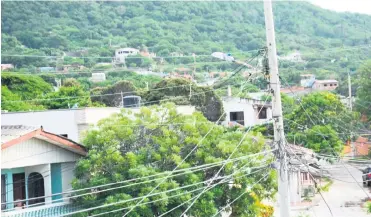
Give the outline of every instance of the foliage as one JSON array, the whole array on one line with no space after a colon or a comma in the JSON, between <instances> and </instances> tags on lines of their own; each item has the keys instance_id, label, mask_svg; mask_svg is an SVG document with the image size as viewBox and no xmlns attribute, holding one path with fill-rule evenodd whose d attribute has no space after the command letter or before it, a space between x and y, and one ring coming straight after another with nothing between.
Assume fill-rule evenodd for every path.
<instances>
[{"instance_id":1,"label":"foliage","mask_svg":"<svg viewBox=\"0 0 371 217\"><path fill-rule=\"evenodd\" d=\"M294 136L297 144L304 144L305 147L311 149L316 152L319 153L331 154L336 155L341 152L343 147L343 143L339 137L337 132L329 125L316 125L301 132L297 132L294 134L290 133L288 137L291 139Z\"/></svg>"},{"instance_id":2,"label":"foliage","mask_svg":"<svg viewBox=\"0 0 371 217\"><path fill-rule=\"evenodd\" d=\"M151 175L173 170L176 165L183 169L214 162L218 162L228 157L242 138L244 132L238 131L229 132L223 127L210 122L198 112L188 116L178 114L173 103L149 108L143 107L138 113L134 113L130 110L125 110L106 119L101 121L96 128L89 131L83 142L89 150L86 158L78 161L75 172L76 178L73 182L73 188L77 189ZM246 191L247 187L261 178L265 172L261 172L246 176L234 175L234 185L221 184L206 192L197 201L187 214L189 216L210 216L238 195ZM91 207L137 197L148 193L163 179L143 179L149 182L120 189L76 199L83 207ZM163 199L162 201L135 208L128 216L140 216L147 217L158 216L192 197L197 193L188 191L199 187L195 186L191 188L181 189L151 197L150 200ZM161 184L153 193L163 192L167 190L204 181L211 178L220 169L216 167L203 171L190 172L183 175L170 178ZM245 194L230 207L235 216L255 216L262 208L256 205L254 198L251 194ZM259 201L273 197L277 186L275 172L271 170L268 178L259 182L250 191L257 195ZM248 134L235 154L233 158L247 155L264 150L264 141L260 135ZM248 167L260 165L262 158L256 161L242 160L243 161L229 164L221 171L220 176L232 174L245 163ZM96 214L133 205L138 201L133 201L92 211L83 215L83 216ZM200 140L207 133L207 138L186 161L180 165L181 161ZM183 205L166 216L179 216L187 207ZM111 216L122 216L125 210L109 214ZM185 195L170 198L172 195L183 193Z\"/></svg>"},{"instance_id":3,"label":"foliage","mask_svg":"<svg viewBox=\"0 0 371 217\"><path fill-rule=\"evenodd\" d=\"M197 86L193 84L189 81L185 79L165 79L155 85L153 90L142 93L142 98L146 104L159 104L163 100L173 102L178 105L192 105L196 107L196 109L202 112L208 120L213 121L217 121L223 113L223 106L221 100L210 87L203 87Z\"/></svg>"},{"instance_id":4,"label":"foliage","mask_svg":"<svg viewBox=\"0 0 371 217\"><path fill-rule=\"evenodd\" d=\"M371 79L370 81L371 73L371 59L363 64L359 70L358 75L359 73L359 77L357 81L359 85L359 87L357 91L357 97L355 106L357 110L358 111L362 114L366 115L368 119L369 120L370 120L371 114L371 108L370 110L371 102Z\"/></svg>"},{"instance_id":5,"label":"foliage","mask_svg":"<svg viewBox=\"0 0 371 217\"><path fill-rule=\"evenodd\" d=\"M246 51L258 49L265 45L265 32L263 6L262 2L205 2L201 4L194 2L95 2L88 4L77 2L49 2L45 4L41 2L2 2L2 53L17 54L61 56L65 52L69 55L83 59L84 65L90 67L99 62L110 62L116 47L131 47L154 52L159 56L168 56L174 52L189 55L193 53L199 54L209 54L216 51L230 52L237 57L247 57ZM343 46L355 46L370 43L371 26L366 24L371 22L371 16L357 14L332 12L315 6L305 2L279 2L274 4L275 16L275 25L277 32L278 55L283 56L295 50L299 50L303 54L303 58L309 61L304 67L319 76L324 74L324 70L337 73L346 68L354 69L358 62L369 55L369 48L358 49L351 51L342 49ZM13 57L2 55L2 63L14 63L19 67L47 66L55 64L55 59L18 57ZM283 66L282 75L294 82L298 81L298 72L289 69L305 70L302 63L294 64L289 63ZM165 58L165 62L172 64L192 64L192 58ZM211 70L225 70L226 63L205 64L201 67L207 67ZM197 61L205 62L205 59L197 59ZM326 50L319 54L318 50ZM97 58L83 58L88 56ZM137 66L139 62L132 62Z\"/></svg>"},{"instance_id":6,"label":"foliage","mask_svg":"<svg viewBox=\"0 0 371 217\"><path fill-rule=\"evenodd\" d=\"M371 202L368 202L366 203L367 213L371 213Z\"/></svg>"},{"instance_id":7,"label":"foliage","mask_svg":"<svg viewBox=\"0 0 371 217\"><path fill-rule=\"evenodd\" d=\"M78 107L87 107L92 105L89 92L86 92L80 84L75 80L71 79L66 81L63 86L59 88L56 92L52 92L47 94L44 96L44 100L42 101L43 105L49 109L53 109L70 108L74 107L75 105Z\"/></svg>"},{"instance_id":8,"label":"foliage","mask_svg":"<svg viewBox=\"0 0 371 217\"><path fill-rule=\"evenodd\" d=\"M313 128L315 126L319 125L321 126L330 125L332 129L336 132L342 132L338 135L344 143L348 138L346 135L350 135L352 131L355 131L358 127L359 114L354 112L349 111L342 103L337 96L331 93L327 92L315 92L310 94L303 96L300 103L296 105L292 112L286 116L287 124L290 128L290 132L299 132L304 130Z\"/></svg>"},{"instance_id":9,"label":"foliage","mask_svg":"<svg viewBox=\"0 0 371 217\"><path fill-rule=\"evenodd\" d=\"M12 92L6 87L8 86L1 86L1 98L2 104L1 108L2 110L11 111L20 111L39 110L43 110L44 108L43 106L39 105L35 105L28 102L23 102L22 103L21 98L19 95ZM10 101L21 101L17 102L10 102Z\"/></svg>"},{"instance_id":10,"label":"foliage","mask_svg":"<svg viewBox=\"0 0 371 217\"><path fill-rule=\"evenodd\" d=\"M38 76L28 75L24 75L13 73L2 73L1 78L2 85L7 87L12 93L16 94L21 97L22 100L29 100L34 99L50 92L53 90L51 85L47 83L41 78Z\"/></svg>"},{"instance_id":11,"label":"foliage","mask_svg":"<svg viewBox=\"0 0 371 217\"><path fill-rule=\"evenodd\" d=\"M128 96L135 95L136 91L136 89L133 84L129 81L120 81L115 84L111 86L111 85L107 87L98 87L91 90L92 95L99 95L101 96L92 97L92 101L95 102L99 102L106 105L106 106L113 107L117 107L122 105L122 97Z\"/></svg>"}]
</instances>

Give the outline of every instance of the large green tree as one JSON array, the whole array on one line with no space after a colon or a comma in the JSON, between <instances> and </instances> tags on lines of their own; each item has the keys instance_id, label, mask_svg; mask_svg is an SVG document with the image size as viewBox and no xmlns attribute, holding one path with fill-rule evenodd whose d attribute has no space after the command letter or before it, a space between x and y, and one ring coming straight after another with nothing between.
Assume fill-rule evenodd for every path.
<instances>
[{"instance_id":1,"label":"large green tree","mask_svg":"<svg viewBox=\"0 0 371 217\"><path fill-rule=\"evenodd\" d=\"M356 109L362 114L366 115L367 119L371 121L371 68L371 60L370 60L366 62L360 67L360 68L358 72L359 77L357 81L359 87L357 90L357 97L355 105Z\"/></svg>"},{"instance_id":2,"label":"large green tree","mask_svg":"<svg viewBox=\"0 0 371 217\"><path fill-rule=\"evenodd\" d=\"M120 113L101 121L95 129L88 132L84 142L89 151L87 156L78 162L76 168L76 177L72 188L77 189L152 175L173 170L177 165L179 169L183 169L226 160L242 139L241 144L231 158L236 158L263 151L267 147L262 136L250 134L243 138L244 132L240 131L229 131L225 128L208 121L201 113L197 112L192 115L187 116L177 113L174 104L165 104L160 106L146 107L141 108L140 112L133 114L131 110L124 110ZM270 155L262 155L255 158L255 160L247 159L230 163L221 171L220 176L224 176L236 173L231 180L234 184L221 184L204 193L197 201L186 215L196 217L211 216L254 183L268 173L268 178L259 182L251 188L251 192L243 195L237 203L231 205L232 216L270 216L267 211L256 204L261 200L272 197L276 190L275 173L269 169L264 169L257 173L242 176L238 169L267 165L262 160ZM93 207L103 204L107 204L148 194L157 184L161 185L152 193L156 193L204 181L213 177L219 169L221 165L200 171L187 170L187 174L172 177L160 184L162 179L143 179L149 182L127 187L119 188L113 191L107 191L80 198L76 201L84 207ZM143 202L150 202L154 200L162 200L155 203L151 203L137 207L127 216L132 217L136 216L149 217L158 216L195 196L196 192L189 192L207 184L201 184L193 187L180 189L148 198ZM91 211L81 215L86 216L131 206L139 201L132 201ZM187 203L165 216L179 216L187 207ZM122 210L117 212L110 213L109 216L121 216L128 210ZM198 147L182 164L181 162L198 143ZM251 174L258 169L250 169ZM181 196L174 196L178 194L184 194ZM202 137L207 137L201 142Z\"/></svg>"}]
</instances>

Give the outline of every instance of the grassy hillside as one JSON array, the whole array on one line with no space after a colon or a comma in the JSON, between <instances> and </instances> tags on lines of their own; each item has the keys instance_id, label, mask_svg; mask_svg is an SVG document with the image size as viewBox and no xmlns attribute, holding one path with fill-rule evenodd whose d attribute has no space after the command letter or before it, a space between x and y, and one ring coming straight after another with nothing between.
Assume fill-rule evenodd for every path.
<instances>
[{"instance_id":1,"label":"grassy hillside","mask_svg":"<svg viewBox=\"0 0 371 217\"><path fill-rule=\"evenodd\" d=\"M188 56L194 53L207 55L215 51L231 52L233 55L243 59L250 55L249 51L265 46L265 33L263 7L262 2L2 2L2 63L14 63L19 68L24 68L29 71L41 66L56 66L56 58L5 56L9 54L60 56L64 51L67 55L79 50L79 59L66 57L63 63L79 62L90 67L97 62L108 62L112 60L104 57L112 57L115 48L128 46L156 52L158 56L167 56L174 51ZM361 62L371 56L370 47L356 47L371 43L371 16L358 14L332 12L304 2L275 2L274 7L275 23L277 34L278 53L283 56L297 49L301 52L306 63L281 62L281 72L289 78L291 82L297 82L300 73L304 71L317 74L319 78L343 78L347 71L357 69ZM209 57L198 57L197 62L197 72L209 70L232 70L231 66L213 60ZM168 66L193 64L193 57L188 58L165 58L165 70Z\"/></svg>"}]
</instances>

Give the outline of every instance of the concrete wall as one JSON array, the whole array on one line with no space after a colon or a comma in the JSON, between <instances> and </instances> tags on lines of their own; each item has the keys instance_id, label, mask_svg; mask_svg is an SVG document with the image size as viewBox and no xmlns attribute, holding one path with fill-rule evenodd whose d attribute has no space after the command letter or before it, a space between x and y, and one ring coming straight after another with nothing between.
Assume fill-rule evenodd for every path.
<instances>
[{"instance_id":1,"label":"concrete wall","mask_svg":"<svg viewBox=\"0 0 371 217\"><path fill-rule=\"evenodd\" d=\"M74 162L81 157L80 155L59 147L55 145L39 139L33 138L18 144L12 146L5 149L1 151L2 155L1 162L2 169L7 168L14 168L32 166L43 164L57 163L66 162Z\"/></svg>"},{"instance_id":2,"label":"concrete wall","mask_svg":"<svg viewBox=\"0 0 371 217\"><path fill-rule=\"evenodd\" d=\"M63 163L61 164L62 168L62 192L70 191L72 188L71 183L74 177L74 174L75 162L66 162L68 163ZM64 194L63 197L67 197L69 195ZM68 202L68 198L67 200L66 198L64 202Z\"/></svg>"},{"instance_id":3,"label":"concrete wall","mask_svg":"<svg viewBox=\"0 0 371 217\"><path fill-rule=\"evenodd\" d=\"M293 171L289 173L289 190L290 200L291 204L296 204L301 202L301 195L302 192L301 187L301 182L300 171Z\"/></svg>"},{"instance_id":4,"label":"concrete wall","mask_svg":"<svg viewBox=\"0 0 371 217\"><path fill-rule=\"evenodd\" d=\"M41 174L44 178L44 184L45 196L51 195L52 194L51 181L51 177L50 173L51 167L50 169L50 164L46 164L42 165L37 165L35 166L25 167L25 176L27 181L29 176L32 172L36 172ZM46 197L45 200L45 204L49 204L52 202L52 198L50 197ZM27 193L27 188L26 191Z\"/></svg>"},{"instance_id":5,"label":"concrete wall","mask_svg":"<svg viewBox=\"0 0 371 217\"><path fill-rule=\"evenodd\" d=\"M272 112L271 107L267 107L267 119L259 119L258 116L259 111L256 105L258 105L259 102L262 103L261 101L244 99L234 98L230 98L228 99L224 99L223 102L224 111L226 112L226 121L223 123L227 126L229 121L230 123L230 112L244 112L244 126L252 126L266 122L268 119L272 118Z\"/></svg>"},{"instance_id":6,"label":"concrete wall","mask_svg":"<svg viewBox=\"0 0 371 217\"><path fill-rule=\"evenodd\" d=\"M50 132L56 134L67 134L70 139L77 141L78 137L78 131L77 126L75 122L75 110L53 110L51 111L46 111L26 112L22 112L2 113L1 116L2 121L1 124L4 125L20 125L39 126L43 126L45 131Z\"/></svg>"}]
</instances>

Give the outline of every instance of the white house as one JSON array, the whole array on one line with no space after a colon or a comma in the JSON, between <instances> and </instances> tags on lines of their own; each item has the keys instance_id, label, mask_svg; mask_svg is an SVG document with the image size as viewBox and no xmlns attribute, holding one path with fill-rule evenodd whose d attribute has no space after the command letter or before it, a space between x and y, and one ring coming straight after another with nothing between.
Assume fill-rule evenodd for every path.
<instances>
[{"instance_id":1,"label":"white house","mask_svg":"<svg viewBox=\"0 0 371 217\"><path fill-rule=\"evenodd\" d=\"M115 51L115 62L118 63L125 63L125 59L127 56L134 55L138 55L140 51L138 49L132 48L120 48Z\"/></svg>"},{"instance_id":2,"label":"white house","mask_svg":"<svg viewBox=\"0 0 371 217\"><path fill-rule=\"evenodd\" d=\"M35 216L49 212L50 213L61 214L62 211L68 211L69 207L69 200L64 198L69 195L60 193L71 190L71 182L73 179L73 171L75 166L75 162L81 157L86 155L86 149L81 145L65 137L45 131L42 127L36 127L20 125L1 125L1 189L2 195L1 199L2 211L1 216Z\"/></svg>"},{"instance_id":3,"label":"white house","mask_svg":"<svg viewBox=\"0 0 371 217\"><path fill-rule=\"evenodd\" d=\"M225 97L223 100L223 106L226 113L226 120L222 123L226 126L230 126L236 124L236 123L240 125L248 127L265 123L272 118L272 106L270 102L266 102L261 100L253 99L248 99L233 97Z\"/></svg>"},{"instance_id":4,"label":"white house","mask_svg":"<svg viewBox=\"0 0 371 217\"><path fill-rule=\"evenodd\" d=\"M93 82L101 82L106 80L106 76L105 73L92 73L92 77L89 79Z\"/></svg>"},{"instance_id":5,"label":"white house","mask_svg":"<svg viewBox=\"0 0 371 217\"><path fill-rule=\"evenodd\" d=\"M120 112L122 108L112 107L100 107L96 108L63 109L57 110L36 111L24 112L6 112L1 114L2 124L7 125L22 125L43 126L44 129L50 132L66 137L75 141L81 141L84 135L84 132L94 125L98 123L99 120L107 118L113 114ZM195 106L177 106L177 112L186 115L192 114L195 110ZM141 108L129 108L135 113L139 112Z\"/></svg>"}]
</instances>

